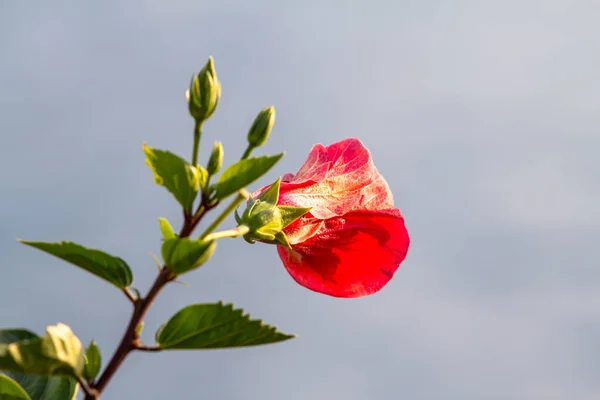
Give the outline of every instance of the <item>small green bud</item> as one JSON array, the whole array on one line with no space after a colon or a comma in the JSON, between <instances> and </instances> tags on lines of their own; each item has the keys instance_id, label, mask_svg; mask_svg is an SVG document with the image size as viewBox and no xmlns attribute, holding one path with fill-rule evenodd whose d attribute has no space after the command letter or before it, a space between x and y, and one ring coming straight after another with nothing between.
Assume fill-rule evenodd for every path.
<instances>
[{"instance_id":1,"label":"small green bud","mask_svg":"<svg viewBox=\"0 0 600 400\"><path fill-rule=\"evenodd\" d=\"M248 136L248 140L249 144L253 147L258 147L262 146L266 142L273 127L275 122L276 115L275 108L272 106L265 108L259 112L249 131Z\"/></svg>"},{"instance_id":2,"label":"small green bud","mask_svg":"<svg viewBox=\"0 0 600 400\"><path fill-rule=\"evenodd\" d=\"M185 93L188 103L190 113L195 120L200 123L210 118L216 109L221 96L221 84L217 77L216 71L214 67L214 61L212 57L209 57L209 60L199 73L192 78L189 90Z\"/></svg>"},{"instance_id":3,"label":"small green bud","mask_svg":"<svg viewBox=\"0 0 600 400\"><path fill-rule=\"evenodd\" d=\"M257 241L273 244L279 244L288 247L290 247L287 237L283 231L286 227L309 211L309 208L301 208L289 206L278 206L277 203L279 193L280 179L277 179L260 197L250 200L246 209L243 213L241 217L236 213L235 217L238 224L243 225L249 228L249 232L244 235L244 239L250 243Z\"/></svg>"},{"instance_id":4,"label":"small green bud","mask_svg":"<svg viewBox=\"0 0 600 400\"><path fill-rule=\"evenodd\" d=\"M276 235L282 233L283 223L278 207L270 203L262 201L258 199L252 199L240 219L240 223L248 227L250 231L243 236L248 242L252 243L256 240L268 243L276 243Z\"/></svg>"},{"instance_id":5,"label":"small green bud","mask_svg":"<svg viewBox=\"0 0 600 400\"><path fill-rule=\"evenodd\" d=\"M223 162L224 153L222 143L218 141L215 143L207 165L207 169L209 176L213 176L219 172L222 166Z\"/></svg>"},{"instance_id":6,"label":"small green bud","mask_svg":"<svg viewBox=\"0 0 600 400\"><path fill-rule=\"evenodd\" d=\"M100 371L101 365L101 354L96 342L92 340L86 350L85 357L85 362L83 374L87 380L93 380L97 376Z\"/></svg>"},{"instance_id":7,"label":"small green bud","mask_svg":"<svg viewBox=\"0 0 600 400\"><path fill-rule=\"evenodd\" d=\"M196 168L199 174L199 186L202 191L206 190L206 188L208 184L209 176L208 172L205 168L200 165L196 165Z\"/></svg>"}]
</instances>

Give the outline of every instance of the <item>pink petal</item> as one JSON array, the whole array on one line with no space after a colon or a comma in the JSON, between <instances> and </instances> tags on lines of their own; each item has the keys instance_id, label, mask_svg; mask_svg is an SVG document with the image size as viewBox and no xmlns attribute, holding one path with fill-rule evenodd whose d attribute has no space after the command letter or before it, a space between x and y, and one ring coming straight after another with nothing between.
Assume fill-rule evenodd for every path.
<instances>
[{"instance_id":1,"label":"pink petal","mask_svg":"<svg viewBox=\"0 0 600 400\"><path fill-rule=\"evenodd\" d=\"M393 196L386 181L378 172L372 160L370 152L359 139L349 138L326 147L319 144L314 146L305 162L296 175L287 174L283 177L281 185L279 204L290 205L301 207L313 207L311 212L315 218L325 219L342 215L352 211L364 209L376 210L393 208Z\"/></svg>"}]
</instances>

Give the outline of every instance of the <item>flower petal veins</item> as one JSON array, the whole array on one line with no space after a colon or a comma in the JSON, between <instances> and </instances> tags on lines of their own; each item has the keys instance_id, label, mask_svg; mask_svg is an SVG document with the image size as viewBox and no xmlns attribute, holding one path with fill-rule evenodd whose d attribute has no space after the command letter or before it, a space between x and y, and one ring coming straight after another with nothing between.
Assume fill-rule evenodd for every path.
<instances>
[{"instance_id":1,"label":"flower petal veins","mask_svg":"<svg viewBox=\"0 0 600 400\"><path fill-rule=\"evenodd\" d=\"M387 183L375 167L370 152L359 139L350 138L328 146L318 144L313 147L306 161L295 175L287 174L282 177L278 205L288 205L298 207L311 207L311 211L284 229L292 249L277 245L278 253L286 269L295 281L313 291L337 297L360 297L377 292L388 283L405 258L410 244L410 239L400 211L394 207L393 196ZM267 187L259 190L254 196L260 195Z\"/></svg>"}]
</instances>

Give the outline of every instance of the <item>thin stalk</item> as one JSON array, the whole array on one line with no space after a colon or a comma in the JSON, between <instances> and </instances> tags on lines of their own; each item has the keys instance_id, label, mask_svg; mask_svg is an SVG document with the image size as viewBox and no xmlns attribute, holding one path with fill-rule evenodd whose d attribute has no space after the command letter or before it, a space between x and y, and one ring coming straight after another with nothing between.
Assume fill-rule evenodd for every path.
<instances>
[{"instance_id":1,"label":"thin stalk","mask_svg":"<svg viewBox=\"0 0 600 400\"><path fill-rule=\"evenodd\" d=\"M204 239L221 225L221 224L247 197L241 190L236 197L223 211L204 232L200 235L200 239Z\"/></svg>"},{"instance_id":2,"label":"thin stalk","mask_svg":"<svg viewBox=\"0 0 600 400\"><path fill-rule=\"evenodd\" d=\"M122 289L122 290L128 299L133 303L134 303L137 301L137 297L135 293L128 287L126 287Z\"/></svg>"},{"instance_id":3,"label":"thin stalk","mask_svg":"<svg viewBox=\"0 0 600 400\"><path fill-rule=\"evenodd\" d=\"M135 349L135 342L137 338L138 327L144 318L149 308L160 291L167 283L175 279L175 275L167 268L163 268L146 296L135 303L133 312L127 327L121 341L114 354L101 376L93 387L98 395L90 394L86 394L85 400L95 400L104 389L127 356L131 351Z\"/></svg>"},{"instance_id":4,"label":"thin stalk","mask_svg":"<svg viewBox=\"0 0 600 400\"><path fill-rule=\"evenodd\" d=\"M243 154L241 158L241 160L247 159L250 155L254 149L255 147L249 144Z\"/></svg>"},{"instance_id":5,"label":"thin stalk","mask_svg":"<svg viewBox=\"0 0 600 400\"><path fill-rule=\"evenodd\" d=\"M192 159L192 163L191 161L192 166L196 166L198 162L198 158L200 139L201 139L202 127L202 123L196 122L194 128L194 139L193 146Z\"/></svg>"},{"instance_id":6,"label":"thin stalk","mask_svg":"<svg viewBox=\"0 0 600 400\"><path fill-rule=\"evenodd\" d=\"M89 383L82 378L78 377L80 378L76 378L80 386L86 397L87 398L96 399L97 399L98 395L98 392L93 388L89 385Z\"/></svg>"},{"instance_id":7,"label":"thin stalk","mask_svg":"<svg viewBox=\"0 0 600 400\"><path fill-rule=\"evenodd\" d=\"M233 229L217 232L206 235L203 239L207 240L211 240L223 238L236 238L244 235L249 232L249 228L245 225L241 225Z\"/></svg>"},{"instance_id":8,"label":"thin stalk","mask_svg":"<svg viewBox=\"0 0 600 400\"><path fill-rule=\"evenodd\" d=\"M99 399L102 392L128 355L133 350L138 350L153 351L139 343L139 329L148 310L163 287L177 277L167 268L163 266L145 297L142 298L134 297L132 292L124 290L124 292L128 298L132 299L133 307L133 311L130 320L121 340L111 359L98 380L87 388L82 385L85 395L84 400L95 400ZM186 218L180 232L179 237L188 237L193 232L194 228L210 208L201 206L194 218Z\"/></svg>"}]
</instances>

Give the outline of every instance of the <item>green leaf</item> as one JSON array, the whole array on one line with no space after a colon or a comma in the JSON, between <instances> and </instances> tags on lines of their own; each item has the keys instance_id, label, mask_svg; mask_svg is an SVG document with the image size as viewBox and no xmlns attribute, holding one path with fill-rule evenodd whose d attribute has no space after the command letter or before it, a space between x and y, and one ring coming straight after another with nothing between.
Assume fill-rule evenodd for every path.
<instances>
[{"instance_id":1,"label":"green leaf","mask_svg":"<svg viewBox=\"0 0 600 400\"><path fill-rule=\"evenodd\" d=\"M100 371L101 365L101 355L100 350L95 341L91 341L91 342L86 350L86 359L83 376L88 380L93 380L97 376Z\"/></svg>"},{"instance_id":2,"label":"green leaf","mask_svg":"<svg viewBox=\"0 0 600 400\"><path fill-rule=\"evenodd\" d=\"M161 231L164 239L168 239L175 238L176 236L172 227L168 220L164 218L159 218L159 222Z\"/></svg>"},{"instance_id":3,"label":"green leaf","mask_svg":"<svg viewBox=\"0 0 600 400\"><path fill-rule=\"evenodd\" d=\"M265 174L282 158L285 153L281 153L274 156L262 156L245 159L237 162L227 168L220 177L215 187L215 194L217 199L221 200L252 183Z\"/></svg>"},{"instance_id":4,"label":"green leaf","mask_svg":"<svg viewBox=\"0 0 600 400\"><path fill-rule=\"evenodd\" d=\"M9 370L30 374L35 374L51 376L57 375L82 376L85 360L80 340L76 337L67 325L60 323L56 325L47 327L47 336L36 337L0 345L0 369Z\"/></svg>"},{"instance_id":5,"label":"green leaf","mask_svg":"<svg viewBox=\"0 0 600 400\"><path fill-rule=\"evenodd\" d=\"M280 189L281 178L278 178L272 185L259 196L259 200L266 202L273 205L276 205L278 201Z\"/></svg>"},{"instance_id":6,"label":"green leaf","mask_svg":"<svg viewBox=\"0 0 600 400\"><path fill-rule=\"evenodd\" d=\"M27 393L17 382L6 375L0 373L0 399L7 400L32 400Z\"/></svg>"},{"instance_id":7,"label":"green leaf","mask_svg":"<svg viewBox=\"0 0 600 400\"><path fill-rule=\"evenodd\" d=\"M174 273L178 275L182 274L198 267L205 263L212 255L216 247L216 240L203 241L186 238L175 238L173 239L168 239L164 241L161 250L163 259L167 267Z\"/></svg>"},{"instance_id":8,"label":"green leaf","mask_svg":"<svg viewBox=\"0 0 600 400\"><path fill-rule=\"evenodd\" d=\"M3 373L17 382L20 386L24 388L32 400L70 400L75 399L79 386L75 379L65 376L56 376L30 375L14 371L6 371ZM39 339L37 335L27 330L21 329L4 329L0 331L0 349L4 345L34 339Z\"/></svg>"},{"instance_id":9,"label":"green leaf","mask_svg":"<svg viewBox=\"0 0 600 400\"><path fill-rule=\"evenodd\" d=\"M243 347L280 342L294 337L293 335L289 335L278 332L275 327L265 325L259 320L250 320L250 315L244 315L242 309L234 309L232 304L226 305L221 302L214 304L201 304L191 305L181 310L159 329L156 335L156 341L161 349L209 349Z\"/></svg>"},{"instance_id":10,"label":"green leaf","mask_svg":"<svg viewBox=\"0 0 600 400\"><path fill-rule=\"evenodd\" d=\"M65 241L58 243L25 241L19 240L20 242L46 252L75 265L111 283L119 288L124 288L130 285L134 279L132 273L126 262L120 258L112 256L105 252L94 249L89 249L74 243Z\"/></svg>"},{"instance_id":11,"label":"green leaf","mask_svg":"<svg viewBox=\"0 0 600 400\"><path fill-rule=\"evenodd\" d=\"M144 144L144 151L146 155L146 161L154 173L155 182L160 185L164 186L173 195L186 211L191 211L194 201L197 196L201 181L201 175L200 171L175 154L169 152L151 148Z\"/></svg>"},{"instance_id":12,"label":"green leaf","mask_svg":"<svg viewBox=\"0 0 600 400\"><path fill-rule=\"evenodd\" d=\"M51 377L39 375L31 375L10 371L4 372L17 382L24 388L32 400L75 400L79 389L79 385L75 379L64 376L55 376ZM0 396L0 400L4 398Z\"/></svg>"}]
</instances>

